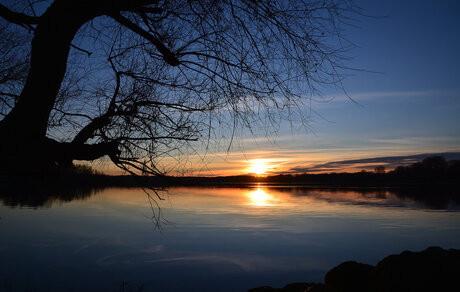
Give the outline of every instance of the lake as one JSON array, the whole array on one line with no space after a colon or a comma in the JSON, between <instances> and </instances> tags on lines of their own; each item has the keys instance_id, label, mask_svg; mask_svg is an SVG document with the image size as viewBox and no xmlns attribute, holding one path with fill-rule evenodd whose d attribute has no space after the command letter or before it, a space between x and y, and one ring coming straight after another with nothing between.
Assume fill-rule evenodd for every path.
<instances>
[{"instance_id":1,"label":"lake","mask_svg":"<svg viewBox=\"0 0 460 292\"><path fill-rule=\"evenodd\" d=\"M241 188L221 188L175 187L161 193L160 210L140 188L112 188L74 192L60 195L34 196L33 192L20 198L0 195L0 291L244 291L262 285L281 287L290 282L321 281L328 270L344 261L353 260L374 265L385 256L407 250L419 251L429 246L440 246L444 248L460 248L460 206L448 200L414 200L412 195L388 190L336 190L257 185ZM151 217L161 211L161 223Z\"/></svg>"}]
</instances>

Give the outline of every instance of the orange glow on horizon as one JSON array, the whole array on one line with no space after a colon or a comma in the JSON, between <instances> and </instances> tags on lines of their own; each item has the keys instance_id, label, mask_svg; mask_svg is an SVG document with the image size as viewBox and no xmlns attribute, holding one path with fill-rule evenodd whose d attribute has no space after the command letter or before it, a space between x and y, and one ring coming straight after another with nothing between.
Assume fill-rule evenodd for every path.
<instances>
[{"instance_id":1,"label":"orange glow on horizon","mask_svg":"<svg viewBox=\"0 0 460 292\"><path fill-rule=\"evenodd\" d=\"M376 163L366 162L360 162L343 164L339 163L346 160L357 160L377 157L407 155L415 155L418 153L390 152L383 152L378 154L372 153L355 153L353 152L345 154L334 151L327 153L321 151L304 153L302 150L296 151L286 150L272 151L274 150L257 151L242 153L218 153L214 156L208 155L209 160L203 160L202 156L194 155L184 158L185 163L179 163L173 158L164 158L159 165L173 165L167 172L167 175L174 176L185 176L208 177L227 176L250 175L261 177L280 174L302 174L306 172L312 174L320 174L338 172L359 172L364 169L368 171L372 171ZM97 162L89 163L78 163L92 166L95 169L108 175L127 175L127 173L121 170L108 161L98 160ZM390 164L379 163L378 165L384 165L388 171L392 170L394 167ZM327 165L334 162L339 162L338 164Z\"/></svg>"}]
</instances>

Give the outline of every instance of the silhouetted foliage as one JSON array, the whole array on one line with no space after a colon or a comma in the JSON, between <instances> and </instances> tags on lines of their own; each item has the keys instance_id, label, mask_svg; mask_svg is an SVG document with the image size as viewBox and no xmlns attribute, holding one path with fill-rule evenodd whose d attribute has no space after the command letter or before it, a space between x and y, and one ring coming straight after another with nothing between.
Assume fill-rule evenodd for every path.
<instances>
[{"instance_id":1,"label":"silhouetted foliage","mask_svg":"<svg viewBox=\"0 0 460 292\"><path fill-rule=\"evenodd\" d=\"M184 184L240 184L260 182L270 183L285 184L319 185L340 186L407 186L426 185L436 183L457 185L460 181L460 161L454 160L448 162L442 157L427 157L421 161L408 166L399 166L392 171L386 172L384 166L378 166L374 172L365 171L365 170L353 173L321 173L283 174L264 176L253 176L249 175L218 177L174 177L172 182Z\"/></svg>"},{"instance_id":2,"label":"silhouetted foliage","mask_svg":"<svg viewBox=\"0 0 460 292\"><path fill-rule=\"evenodd\" d=\"M269 286L263 286L251 289L246 292L302 292L306 291L319 292L325 292L322 290L317 290L318 288L318 284L316 283L310 283L304 282L306 283L291 283L282 288L273 288ZM312 289L315 288L315 290Z\"/></svg>"},{"instance_id":3,"label":"silhouetted foliage","mask_svg":"<svg viewBox=\"0 0 460 292\"><path fill-rule=\"evenodd\" d=\"M409 166L399 167L392 172L381 173L362 171L355 173L299 174L283 174L263 177L250 175L211 177L181 177L147 176L143 177L133 176L105 176L85 165L76 165L69 168L56 167L50 170L45 176L28 179L21 177L14 179L8 177L0 178L0 198L4 197L3 201L12 199L6 197L17 196L18 204L22 200L25 205L29 204L29 197L31 193L36 193L40 197L48 198L58 197L59 189L64 193L85 191L93 188L98 189L108 187L139 187L150 186L157 189L162 189L173 186L244 187L252 187L256 184L262 183L267 185L276 186L278 191L283 191L310 194L313 190L342 191L351 189L365 196L379 197L384 199L388 195L394 195L401 199L416 201L429 208L442 209L447 209L452 205L460 205L460 174L459 161L454 160L447 162L440 158L430 159ZM422 173L419 169L425 169Z\"/></svg>"},{"instance_id":4,"label":"silhouetted foliage","mask_svg":"<svg viewBox=\"0 0 460 292\"><path fill-rule=\"evenodd\" d=\"M430 247L423 251L419 252L412 252L406 251L398 255L392 255L385 258L376 265L372 278L372 288L370 291L380 292L407 291L454 291L458 285L458 280L457 278L460 273L460 250L454 249L445 250L439 247Z\"/></svg>"},{"instance_id":5,"label":"silhouetted foliage","mask_svg":"<svg viewBox=\"0 0 460 292\"><path fill-rule=\"evenodd\" d=\"M343 292L369 292L371 287L371 278L374 267L370 265L354 262L356 261L349 261L340 264L329 271L326 275L324 279L325 284L329 291Z\"/></svg>"},{"instance_id":6,"label":"silhouetted foliage","mask_svg":"<svg viewBox=\"0 0 460 292\"><path fill-rule=\"evenodd\" d=\"M398 166L392 173L397 176L406 177L429 178L444 179L453 175L460 173L458 167L458 161L447 162L443 157L439 156L435 156L426 158L421 161L408 166Z\"/></svg>"},{"instance_id":7,"label":"silhouetted foliage","mask_svg":"<svg viewBox=\"0 0 460 292\"><path fill-rule=\"evenodd\" d=\"M430 247L425 250L420 252L415 252L405 251L398 255L391 255L383 259L375 266L354 262L345 262L330 270L326 275L324 284L318 283L296 283L292 285L287 285L283 288L274 288L267 286L260 287L248 290L248 292L276 291L283 292L298 292L302 291L321 292L400 292L416 291L420 292L443 291L456 291L458 286L457 279L460 272L460 250L456 249L450 249L446 250L439 247Z\"/></svg>"},{"instance_id":8,"label":"silhouetted foliage","mask_svg":"<svg viewBox=\"0 0 460 292\"><path fill-rule=\"evenodd\" d=\"M0 167L2 173L35 174L41 167L70 166L74 160L92 160L107 156L119 167L129 172L162 174L184 165L183 158L199 147L209 149L209 141L225 138L231 141L238 127L264 128L277 127L282 119L305 121L308 117L308 100L323 86L341 86L344 54L351 46L342 36L343 27L358 10L351 0L324 0L254 1L245 0L191 1L126 0L72 0L10 1L0 3L0 113L3 117L0 123L2 161Z\"/></svg>"}]
</instances>

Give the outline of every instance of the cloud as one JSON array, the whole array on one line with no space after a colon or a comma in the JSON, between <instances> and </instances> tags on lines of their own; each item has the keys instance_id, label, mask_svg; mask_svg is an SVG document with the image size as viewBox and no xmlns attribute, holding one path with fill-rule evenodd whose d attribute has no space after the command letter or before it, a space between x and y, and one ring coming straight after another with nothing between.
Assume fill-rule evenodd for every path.
<instances>
[{"instance_id":1,"label":"cloud","mask_svg":"<svg viewBox=\"0 0 460 292\"><path fill-rule=\"evenodd\" d=\"M435 140L436 145L445 144L455 144L460 142L459 137L451 136L438 136L434 137L409 137L390 139L372 139L368 142L379 144L383 144L404 145L415 145L423 143L428 144L433 143Z\"/></svg>"},{"instance_id":2,"label":"cloud","mask_svg":"<svg viewBox=\"0 0 460 292\"><path fill-rule=\"evenodd\" d=\"M401 165L406 165L414 163L428 157L435 156L443 156L446 160L460 159L460 152L446 152L444 153L427 153L414 155L400 156L392 156L358 159L338 161L324 163L306 167L298 166L290 168L287 172L291 173L320 172L331 172L342 171L345 169L356 169L356 168L369 170L373 169L377 166L384 166L391 169Z\"/></svg>"},{"instance_id":3,"label":"cloud","mask_svg":"<svg viewBox=\"0 0 460 292\"><path fill-rule=\"evenodd\" d=\"M364 105L373 100L386 100L390 99L394 102L395 100L408 99L444 98L455 97L459 95L459 90L446 90L442 91L430 90L425 91L382 91L360 92L353 92L346 95L341 93L322 96L311 97L312 103L310 105L313 109L334 108L342 107L344 103L354 103L357 105Z\"/></svg>"},{"instance_id":4,"label":"cloud","mask_svg":"<svg viewBox=\"0 0 460 292\"><path fill-rule=\"evenodd\" d=\"M360 100L368 99L385 98L391 97L402 98L414 97L431 96L448 96L459 93L456 91L439 91L429 90L427 91L382 91L368 92L350 93L348 96L343 94L338 95L334 96L328 96L324 99L331 100L350 100L350 96L352 99L356 98Z\"/></svg>"}]
</instances>

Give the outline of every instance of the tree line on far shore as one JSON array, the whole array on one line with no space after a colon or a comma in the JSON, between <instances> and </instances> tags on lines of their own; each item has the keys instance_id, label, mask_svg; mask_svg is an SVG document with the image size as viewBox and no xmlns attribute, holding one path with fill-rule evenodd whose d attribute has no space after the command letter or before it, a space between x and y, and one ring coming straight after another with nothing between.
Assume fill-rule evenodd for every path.
<instances>
[{"instance_id":1,"label":"tree line on far shore","mask_svg":"<svg viewBox=\"0 0 460 292\"><path fill-rule=\"evenodd\" d=\"M259 184L266 185L279 185L278 190L297 188L340 190L344 188L350 188L365 193L371 190L385 188L390 188L395 195L401 198L410 198L422 201L429 206L436 208L443 208L453 202L458 204L460 199L460 192L458 188L460 177L460 160L447 161L442 157L429 157L419 162L406 166L400 166L390 171L386 171L380 167L372 171L362 171L353 173L299 174L282 174L264 177L248 175L236 176L206 177L169 177L124 175L118 176L107 176L85 165L79 165L63 169L58 173L54 172L52 176L36 177L30 180L23 177L0 177L0 201L11 206L28 206L39 207L54 201L70 201L74 199L84 199L106 187L151 187L160 189L170 186L233 187L253 187Z\"/></svg>"},{"instance_id":2,"label":"tree line on far shore","mask_svg":"<svg viewBox=\"0 0 460 292\"><path fill-rule=\"evenodd\" d=\"M343 186L365 187L370 186L386 186L413 185L442 184L456 185L460 180L460 160L447 160L441 156L427 157L421 161L405 166L399 166L392 170L387 171L384 166L378 166L372 171L363 170L353 173L343 172L321 173L281 174L265 176L244 175L211 177L175 176L136 176L130 175L108 176L86 165L75 165L70 168L54 169L48 173L44 173L42 177L33 178L37 180L50 182L55 181L71 185L80 185L84 181L85 185L104 186L121 186L132 187L150 185L158 186L177 185L242 185L256 183L289 184Z\"/></svg>"},{"instance_id":3,"label":"tree line on far shore","mask_svg":"<svg viewBox=\"0 0 460 292\"><path fill-rule=\"evenodd\" d=\"M266 178L267 182L276 182L289 181L293 183L301 183L312 184L316 183L339 184L363 186L367 185L404 184L450 183L456 183L460 182L460 160L453 160L447 161L443 156L435 156L426 158L421 161L405 166L399 166L392 170L387 171L384 166L378 166L372 171L360 170L362 171L351 173L327 173L315 174L311 173L279 175L268 177Z\"/></svg>"}]
</instances>

